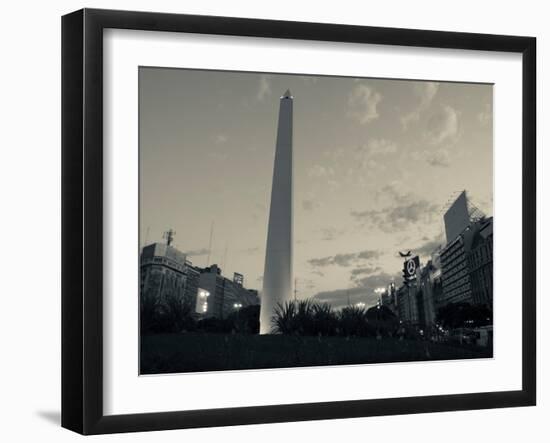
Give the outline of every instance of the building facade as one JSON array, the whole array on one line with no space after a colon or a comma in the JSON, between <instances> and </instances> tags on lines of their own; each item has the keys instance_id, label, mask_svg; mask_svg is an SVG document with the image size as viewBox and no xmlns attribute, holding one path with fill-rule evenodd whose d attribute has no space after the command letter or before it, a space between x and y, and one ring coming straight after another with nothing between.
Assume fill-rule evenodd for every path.
<instances>
[{"instance_id":1,"label":"building facade","mask_svg":"<svg viewBox=\"0 0 550 443\"><path fill-rule=\"evenodd\" d=\"M242 284L243 279L241 274L237 275L241 277L231 280L223 276L219 267L215 264L201 270L198 285L198 296L196 304L196 312L204 317L208 317L225 318L233 312L251 305L259 305L260 301L256 290L246 289Z\"/></svg>"},{"instance_id":2,"label":"building facade","mask_svg":"<svg viewBox=\"0 0 550 443\"><path fill-rule=\"evenodd\" d=\"M398 288L396 292L397 302L397 310L398 316L401 322L412 326L417 326L420 324L419 305L417 295L417 287L415 282L411 282L407 285L404 285Z\"/></svg>"},{"instance_id":3,"label":"building facade","mask_svg":"<svg viewBox=\"0 0 550 443\"><path fill-rule=\"evenodd\" d=\"M192 266L184 254L173 247L162 243L154 243L143 248L140 258L140 296L142 300L154 300L159 303L165 303L171 298L184 303L192 307L196 302L198 278L199 274Z\"/></svg>"},{"instance_id":4,"label":"building facade","mask_svg":"<svg viewBox=\"0 0 550 443\"><path fill-rule=\"evenodd\" d=\"M480 222L479 227L473 241L471 250L469 251L468 258L471 275L472 293L473 303L479 305L485 305L492 309L493 299L493 220L492 217Z\"/></svg>"},{"instance_id":5,"label":"building facade","mask_svg":"<svg viewBox=\"0 0 550 443\"><path fill-rule=\"evenodd\" d=\"M453 241L446 246L441 252L442 278L443 293L442 298L442 304L465 302L476 305L484 304L492 307L493 293L493 227L493 218L489 217L474 221Z\"/></svg>"},{"instance_id":6,"label":"building facade","mask_svg":"<svg viewBox=\"0 0 550 443\"><path fill-rule=\"evenodd\" d=\"M468 258L467 254L470 248L471 236L464 232L444 247L441 252L442 280L442 288L443 290L441 304L444 305L450 303L471 303L473 300Z\"/></svg>"},{"instance_id":7,"label":"building facade","mask_svg":"<svg viewBox=\"0 0 550 443\"><path fill-rule=\"evenodd\" d=\"M442 292L441 269L439 268L434 260L429 260L427 265L422 268L420 278L420 284L421 310L422 308L421 322L424 326L429 327L435 325L437 314L437 310L441 304Z\"/></svg>"}]
</instances>

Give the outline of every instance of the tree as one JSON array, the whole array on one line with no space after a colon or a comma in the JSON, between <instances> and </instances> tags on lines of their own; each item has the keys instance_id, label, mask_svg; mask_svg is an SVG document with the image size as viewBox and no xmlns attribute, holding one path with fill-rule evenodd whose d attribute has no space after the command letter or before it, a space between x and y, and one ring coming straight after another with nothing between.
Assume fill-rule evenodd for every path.
<instances>
[{"instance_id":1,"label":"tree","mask_svg":"<svg viewBox=\"0 0 550 443\"><path fill-rule=\"evenodd\" d=\"M369 308L366 312L366 317L368 322L379 334L386 335L392 335L396 332L399 327L399 321L395 314L386 306L377 306Z\"/></svg>"},{"instance_id":2,"label":"tree","mask_svg":"<svg viewBox=\"0 0 550 443\"><path fill-rule=\"evenodd\" d=\"M339 316L339 330L340 334L347 337L352 336L371 336L375 335L374 329L369 323L367 318L366 311L363 307L350 306L342 309Z\"/></svg>"},{"instance_id":3,"label":"tree","mask_svg":"<svg viewBox=\"0 0 550 443\"><path fill-rule=\"evenodd\" d=\"M229 315L227 318L231 325L233 331L246 334L259 334L259 325L260 305L251 305L237 310Z\"/></svg>"},{"instance_id":4,"label":"tree","mask_svg":"<svg viewBox=\"0 0 550 443\"><path fill-rule=\"evenodd\" d=\"M180 297L173 294L168 294L162 302L154 297L143 297L140 301L140 325L142 334L153 333L177 333L194 329L196 325L191 306Z\"/></svg>"},{"instance_id":5,"label":"tree","mask_svg":"<svg viewBox=\"0 0 550 443\"><path fill-rule=\"evenodd\" d=\"M338 317L329 304L325 303L313 304L312 308L311 331L311 335L324 336L332 336L336 335L338 328Z\"/></svg>"}]
</instances>

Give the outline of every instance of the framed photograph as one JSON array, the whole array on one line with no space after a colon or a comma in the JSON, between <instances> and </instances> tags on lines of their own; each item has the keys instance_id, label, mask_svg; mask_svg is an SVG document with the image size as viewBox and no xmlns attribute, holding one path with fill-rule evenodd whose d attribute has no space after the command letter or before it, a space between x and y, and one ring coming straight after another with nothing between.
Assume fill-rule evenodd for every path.
<instances>
[{"instance_id":1,"label":"framed photograph","mask_svg":"<svg viewBox=\"0 0 550 443\"><path fill-rule=\"evenodd\" d=\"M535 38L236 18L84 9L62 17L62 253L62 426L83 434L93 434L536 405L535 269L536 249L535 75L536 43Z\"/></svg>"}]
</instances>

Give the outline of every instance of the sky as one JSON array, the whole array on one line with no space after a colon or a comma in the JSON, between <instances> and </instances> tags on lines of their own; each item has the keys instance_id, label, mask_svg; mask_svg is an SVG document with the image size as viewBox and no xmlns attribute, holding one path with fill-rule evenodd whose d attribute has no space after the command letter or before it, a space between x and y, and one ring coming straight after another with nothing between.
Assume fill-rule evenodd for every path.
<instances>
[{"instance_id":1,"label":"sky","mask_svg":"<svg viewBox=\"0 0 550 443\"><path fill-rule=\"evenodd\" d=\"M425 263L437 246L445 244L443 214L451 199L464 189L475 205L489 216L493 214L493 85L405 80L272 74L140 67L139 72L140 246L162 240L163 232L171 228L177 232L173 244L198 266L217 263L229 279L235 271L245 275L245 286L261 290L264 263L279 102L280 96L289 88L294 96L294 272L297 298L313 298L338 308L350 303L376 304L375 288L401 281L402 262L397 251L412 250Z\"/></svg>"}]
</instances>

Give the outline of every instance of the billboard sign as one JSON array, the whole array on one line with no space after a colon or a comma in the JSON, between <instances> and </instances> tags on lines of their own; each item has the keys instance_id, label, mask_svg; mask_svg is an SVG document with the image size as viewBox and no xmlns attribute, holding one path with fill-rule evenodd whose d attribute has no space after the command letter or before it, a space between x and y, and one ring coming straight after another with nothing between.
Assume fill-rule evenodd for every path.
<instances>
[{"instance_id":1,"label":"billboard sign","mask_svg":"<svg viewBox=\"0 0 550 443\"><path fill-rule=\"evenodd\" d=\"M416 278L416 273L420 266L419 257L415 256L408 259L404 262L404 267L403 271L405 279L409 279L408 280Z\"/></svg>"}]
</instances>

